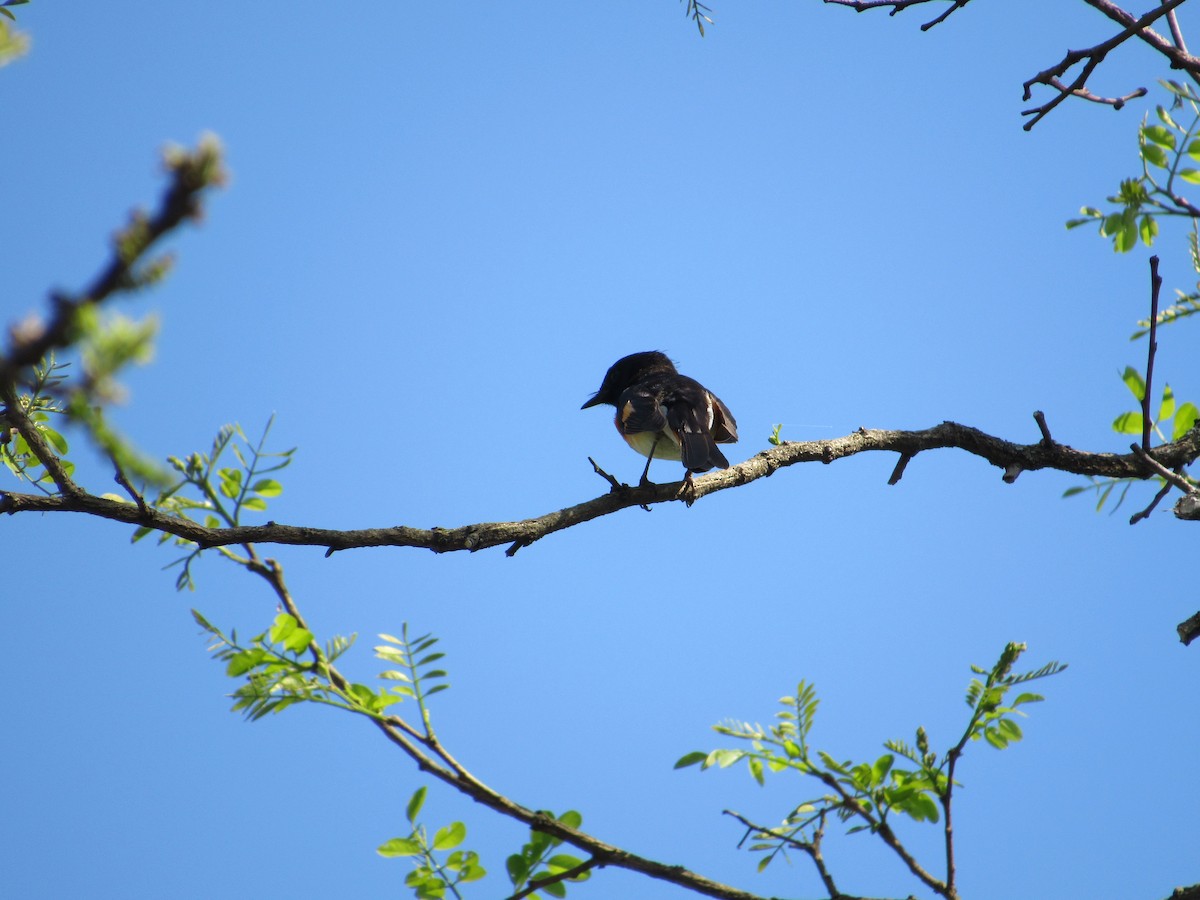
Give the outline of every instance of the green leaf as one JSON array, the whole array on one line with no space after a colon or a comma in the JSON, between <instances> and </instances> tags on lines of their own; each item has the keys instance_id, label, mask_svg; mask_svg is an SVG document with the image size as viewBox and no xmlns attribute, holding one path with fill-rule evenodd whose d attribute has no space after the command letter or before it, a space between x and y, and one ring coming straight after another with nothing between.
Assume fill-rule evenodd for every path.
<instances>
[{"instance_id":1,"label":"green leaf","mask_svg":"<svg viewBox=\"0 0 1200 900\"><path fill-rule=\"evenodd\" d=\"M1185 402L1178 407L1175 414L1172 440L1179 440L1193 427L1196 421L1200 419L1200 410L1192 402Z\"/></svg>"},{"instance_id":2,"label":"green leaf","mask_svg":"<svg viewBox=\"0 0 1200 900\"><path fill-rule=\"evenodd\" d=\"M1140 435L1142 432L1142 414L1133 412L1126 412L1117 417L1114 421L1112 425L1113 430L1121 434L1134 435Z\"/></svg>"},{"instance_id":3,"label":"green leaf","mask_svg":"<svg viewBox=\"0 0 1200 900\"><path fill-rule=\"evenodd\" d=\"M561 882L555 882L539 888L549 895L556 898L562 898L566 896L567 892L565 885Z\"/></svg>"},{"instance_id":4,"label":"green leaf","mask_svg":"<svg viewBox=\"0 0 1200 900\"><path fill-rule=\"evenodd\" d=\"M415 824L418 815L424 803L427 789L426 786L421 786L412 795L406 807L406 818L410 823Z\"/></svg>"},{"instance_id":5,"label":"green leaf","mask_svg":"<svg viewBox=\"0 0 1200 900\"><path fill-rule=\"evenodd\" d=\"M1124 221L1120 230L1114 237L1114 252L1128 252L1132 250L1136 247L1139 236L1139 230L1136 223L1136 219L1130 218Z\"/></svg>"},{"instance_id":6,"label":"green leaf","mask_svg":"<svg viewBox=\"0 0 1200 900\"><path fill-rule=\"evenodd\" d=\"M520 854L511 854L506 861L506 868L510 881L515 888L522 886L527 880L529 872L529 865L526 859Z\"/></svg>"},{"instance_id":7,"label":"green leaf","mask_svg":"<svg viewBox=\"0 0 1200 900\"><path fill-rule=\"evenodd\" d=\"M243 500L240 507L245 510L258 511L265 511L267 507L266 501L258 497L250 496Z\"/></svg>"},{"instance_id":8,"label":"green leaf","mask_svg":"<svg viewBox=\"0 0 1200 900\"><path fill-rule=\"evenodd\" d=\"M1155 218L1148 214L1142 216L1139 227L1139 234L1143 243L1148 247L1152 245L1159 232L1158 224Z\"/></svg>"},{"instance_id":9,"label":"green leaf","mask_svg":"<svg viewBox=\"0 0 1200 900\"><path fill-rule=\"evenodd\" d=\"M466 835L466 826L461 822L455 822L450 825L439 829L435 835L433 843L433 850L447 850L452 849L462 843Z\"/></svg>"},{"instance_id":10,"label":"green leaf","mask_svg":"<svg viewBox=\"0 0 1200 900\"><path fill-rule=\"evenodd\" d=\"M404 857L422 854L420 844L415 838L394 838L377 847L377 853L386 858Z\"/></svg>"},{"instance_id":11,"label":"green leaf","mask_svg":"<svg viewBox=\"0 0 1200 900\"><path fill-rule=\"evenodd\" d=\"M1176 145L1176 141L1174 133L1169 129L1160 125L1149 125L1143 127L1142 132L1145 137L1156 145L1170 149L1174 149ZM1165 115L1165 112L1159 115Z\"/></svg>"},{"instance_id":12,"label":"green leaf","mask_svg":"<svg viewBox=\"0 0 1200 900\"><path fill-rule=\"evenodd\" d=\"M1185 131L1173 119L1168 112L1161 104L1156 107L1156 113L1160 120L1166 125L1178 131Z\"/></svg>"},{"instance_id":13,"label":"green leaf","mask_svg":"<svg viewBox=\"0 0 1200 900\"><path fill-rule=\"evenodd\" d=\"M725 749L713 750L707 757L705 767L716 765L720 768L727 768L739 761L746 755L744 751Z\"/></svg>"},{"instance_id":14,"label":"green leaf","mask_svg":"<svg viewBox=\"0 0 1200 900\"><path fill-rule=\"evenodd\" d=\"M269 638L272 643L280 643L296 630L298 626L297 620L288 613L279 613L275 618L274 622L269 632Z\"/></svg>"},{"instance_id":15,"label":"green leaf","mask_svg":"<svg viewBox=\"0 0 1200 900\"><path fill-rule=\"evenodd\" d=\"M260 495L266 497L272 497L280 495L283 490L282 484L273 479L265 478L258 481L252 486L251 490Z\"/></svg>"},{"instance_id":16,"label":"green leaf","mask_svg":"<svg viewBox=\"0 0 1200 900\"><path fill-rule=\"evenodd\" d=\"M568 810L558 817L558 821L565 826L573 829L577 829L581 826L583 819L582 815L578 811L572 810Z\"/></svg>"},{"instance_id":17,"label":"green leaf","mask_svg":"<svg viewBox=\"0 0 1200 900\"><path fill-rule=\"evenodd\" d=\"M545 861L545 865L551 874L559 874L582 864L582 860L568 854L556 854Z\"/></svg>"},{"instance_id":18,"label":"green leaf","mask_svg":"<svg viewBox=\"0 0 1200 900\"><path fill-rule=\"evenodd\" d=\"M266 655L263 650L255 648L242 651L234 655L229 661L226 668L226 674L232 677L238 677L254 669L262 662Z\"/></svg>"},{"instance_id":19,"label":"green leaf","mask_svg":"<svg viewBox=\"0 0 1200 900\"><path fill-rule=\"evenodd\" d=\"M1141 151L1142 158L1149 164L1161 168L1167 168L1168 164L1167 156L1162 146L1154 143L1147 143L1142 146Z\"/></svg>"},{"instance_id":20,"label":"green leaf","mask_svg":"<svg viewBox=\"0 0 1200 900\"><path fill-rule=\"evenodd\" d=\"M38 429L42 434L60 455L65 455L68 451L68 444L61 434L53 429L43 425Z\"/></svg>"},{"instance_id":21,"label":"green leaf","mask_svg":"<svg viewBox=\"0 0 1200 900\"><path fill-rule=\"evenodd\" d=\"M1131 367L1126 367L1121 377L1124 382L1139 403L1145 398L1145 382L1139 372Z\"/></svg>"},{"instance_id":22,"label":"green leaf","mask_svg":"<svg viewBox=\"0 0 1200 900\"><path fill-rule=\"evenodd\" d=\"M313 634L308 629L298 628L283 641L283 646L289 651L293 653L300 653L308 648L313 639Z\"/></svg>"},{"instance_id":23,"label":"green leaf","mask_svg":"<svg viewBox=\"0 0 1200 900\"><path fill-rule=\"evenodd\" d=\"M752 756L748 761L749 770L752 776L760 786L764 784L764 779L761 759Z\"/></svg>"},{"instance_id":24,"label":"green leaf","mask_svg":"<svg viewBox=\"0 0 1200 900\"><path fill-rule=\"evenodd\" d=\"M1192 168L1182 168L1176 174L1185 181L1194 184L1200 184L1200 170Z\"/></svg>"},{"instance_id":25,"label":"green leaf","mask_svg":"<svg viewBox=\"0 0 1200 900\"><path fill-rule=\"evenodd\" d=\"M1176 407L1174 395L1168 383L1164 388L1162 402L1157 417L1158 422L1173 418Z\"/></svg>"}]
</instances>

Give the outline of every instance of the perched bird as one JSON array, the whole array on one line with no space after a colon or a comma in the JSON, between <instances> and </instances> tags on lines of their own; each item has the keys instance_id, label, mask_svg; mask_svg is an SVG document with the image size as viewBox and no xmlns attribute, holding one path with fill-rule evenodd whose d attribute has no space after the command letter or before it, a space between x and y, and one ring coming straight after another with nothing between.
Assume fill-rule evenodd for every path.
<instances>
[{"instance_id":1,"label":"perched bird","mask_svg":"<svg viewBox=\"0 0 1200 900\"><path fill-rule=\"evenodd\" d=\"M691 483L692 473L700 473L716 467L729 468L729 462L716 444L737 442L736 421L724 403L697 381L678 373L672 361L662 352L648 351L625 356L611 366L594 396L582 405L582 410L605 403L616 407L615 426L630 447L649 458L639 484L647 485L649 465L654 458L680 460L687 471L686 482Z\"/></svg>"}]
</instances>

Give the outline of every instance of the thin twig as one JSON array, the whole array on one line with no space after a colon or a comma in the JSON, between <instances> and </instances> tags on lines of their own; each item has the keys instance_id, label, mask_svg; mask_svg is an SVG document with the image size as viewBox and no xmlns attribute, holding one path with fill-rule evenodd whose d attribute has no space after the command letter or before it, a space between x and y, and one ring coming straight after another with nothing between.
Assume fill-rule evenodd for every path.
<instances>
[{"instance_id":1,"label":"thin twig","mask_svg":"<svg viewBox=\"0 0 1200 900\"><path fill-rule=\"evenodd\" d=\"M1157 348L1156 333L1158 315L1159 297L1162 280L1158 270L1159 259L1156 254L1149 258L1151 278L1151 312L1149 322L1149 340L1144 390L1141 403L1143 416L1142 439L1142 449L1148 452L1150 448L1150 440L1153 423L1151 409L1151 401L1153 370Z\"/></svg>"},{"instance_id":2,"label":"thin twig","mask_svg":"<svg viewBox=\"0 0 1200 900\"><path fill-rule=\"evenodd\" d=\"M592 869L603 865L603 862L595 857L591 857L577 865L560 873L536 879L530 881L526 888L510 896L507 900L521 900L548 886L570 879L576 878Z\"/></svg>"},{"instance_id":3,"label":"thin twig","mask_svg":"<svg viewBox=\"0 0 1200 900\"><path fill-rule=\"evenodd\" d=\"M1045 415L1040 409L1032 413L1036 423L1042 436L1043 443L1047 446L1053 446L1054 442L1051 436L1046 420Z\"/></svg>"},{"instance_id":4,"label":"thin twig","mask_svg":"<svg viewBox=\"0 0 1200 900\"><path fill-rule=\"evenodd\" d=\"M1195 494L1200 493L1195 485L1178 473L1167 468L1141 447L1136 444L1130 444L1134 455L1144 462L1154 473L1162 477L1186 494Z\"/></svg>"},{"instance_id":5,"label":"thin twig","mask_svg":"<svg viewBox=\"0 0 1200 900\"><path fill-rule=\"evenodd\" d=\"M1134 525L1149 517L1157 506L1167 495L1170 491L1172 486L1169 482L1163 485L1146 508L1134 514L1129 521L1129 525Z\"/></svg>"},{"instance_id":6,"label":"thin twig","mask_svg":"<svg viewBox=\"0 0 1200 900\"><path fill-rule=\"evenodd\" d=\"M114 481L123 488L135 503L143 514L148 513L148 508L146 503L142 494L133 487L116 456L110 453L109 456L115 470Z\"/></svg>"}]
</instances>

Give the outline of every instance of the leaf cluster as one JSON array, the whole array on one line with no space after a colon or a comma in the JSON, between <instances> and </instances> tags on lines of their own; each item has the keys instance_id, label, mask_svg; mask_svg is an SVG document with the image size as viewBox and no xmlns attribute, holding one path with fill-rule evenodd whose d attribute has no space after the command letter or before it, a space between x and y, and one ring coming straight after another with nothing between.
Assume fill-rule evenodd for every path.
<instances>
[{"instance_id":1,"label":"leaf cluster","mask_svg":"<svg viewBox=\"0 0 1200 900\"><path fill-rule=\"evenodd\" d=\"M795 694L779 699L783 708L769 727L740 721L727 721L714 726L715 731L749 745L688 753L679 759L674 767L728 768L744 761L751 776L762 785L768 773L792 772L817 779L827 790L795 806L776 828L755 830L750 850L766 854L759 864L760 871L791 848L812 852L821 840L827 818L831 815L848 824L847 833L866 832L891 836L890 820L896 815L920 823L937 823L949 809L954 786L954 767L967 742L981 740L1001 750L1023 737L1015 718L1024 715L1018 707L1044 699L1039 695L1023 691L1009 701L1009 691L1021 684L1059 673L1067 667L1056 662L1016 675L1011 670L1025 649L1025 644L1009 643L990 671L972 665L972 671L984 678L972 678L965 697L972 713L960 738L947 752L933 752L925 728L917 727L913 744L891 739L883 744L887 752L870 761L842 760L823 750L813 750L808 739L819 703L814 687L800 681ZM901 853L903 848L897 841L888 844Z\"/></svg>"},{"instance_id":2,"label":"leaf cluster","mask_svg":"<svg viewBox=\"0 0 1200 900\"><path fill-rule=\"evenodd\" d=\"M515 893L519 894L532 886L537 886L537 892L523 895L536 899L541 891L553 898L564 898L567 893L566 881L579 882L589 879L591 872L585 871L565 878L564 874L583 865L583 860L570 854L553 852L562 844L562 840L531 827L529 841L524 844L520 851L509 856L506 861L506 870ZM573 810L569 810L557 817L545 810L540 814L572 829L579 829L582 824L582 814Z\"/></svg>"},{"instance_id":3,"label":"leaf cluster","mask_svg":"<svg viewBox=\"0 0 1200 900\"><path fill-rule=\"evenodd\" d=\"M1189 401L1178 404L1170 384L1165 384L1157 412L1152 415L1151 430L1162 441L1180 440L1200 419L1200 407ZM1119 490L1111 511L1115 513L1121 506L1133 485L1142 480L1131 478L1115 478L1103 479L1091 476L1086 484L1073 486L1064 491L1063 498L1093 491L1097 497L1096 510L1101 511L1115 491ZM1119 414L1112 423L1112 429L1120 435L1141 436L1143 429L1143 414L1140 408ZM1146 399L1146 380L1137 369L1127 366L1121 376L1123 382L1139 405ZM1166 482L1160 475L1154 478L1160 485Z\"/></svg>"},{"instance_id":4,"label":"leaf cluster","mask_svg":"<svg viewBox=\"0 0 1200 900\"><path fill-rule=\"evenodd\" d=\"M1138 131L1139 153L1143 171L1141 176L1122 180L1115 195L1106 198L1112 207L1108 213L1087 205L1081 209L1082 217L1067 221L1067 229L1097 223L1100 236L1111 240L1115 252L1129 252L1140 242L1150 247L1159 234L1159 218L1165 216L1196 218L1200 210L1180 194L1182 184L1200 184L1200 169L1188 164L1200 162L1200 98L1192 88L1175 81L1161 81L1162 86L1175 97L1171 110L1159 104L1156 108L1157 124L1144 120ZM1180 109L1191 112L1181 125L1174 116Z\"/></svg>"},{"instance_id":5,"label":"leaf cluster","mask_svg":"<svg viewBox=\"0 0 1200 900\"><path fill-rule=\"evenodd\" d=\"M59 430L51 426L51 417L64 415L64 405L56 396L60 387L66 380L65 370L70 364L57 362L51 354L43 364L35 367L29 393L18 395L16 401L20 409L32 422L38 432L60 457L65 457L69 450L68 442ZM22 435L13 428L4 414L7 410L0 410L0 459L13 475L47 494L54 492L45 485L52 484L51 476ZM63 469L70 476L74 470L74 463L64 458L60 460Z\"/></svg>"},{"instance_id":6,"label":"leaf cluster","mask_svg":"<svg viewBox=\"0 0 1200 900\"><path fill-rule=\"evenodd\" d=\"M405 879L405 885L412 889L417 900L440 900L446 896L461 897L458 885L476 881L486 876L487 872L480 863L478 853L474 851L457 849L466 839L467 829L463 822L457 821L437 829L431 838L426 827L418 822L417 818L425 802L426 787L422 786L416 790L409 800L406 809L406 817L411 827L408 837L392 838L377 848L377 853L386 858L415 858L414 868ZM443 859L438 854L447 854Z\"/></svg>"},{"instance_id":7,"label":"leaf cluster","mask_svg":"<svg viewBox=\"0 0 1200 900\"><path fill-rule=\"evenodd\" d=\"M265 512L268 500L281 494L284 486L277 480L266 476L284 469L291 463L295 448L280 452L266 452L265 445L274 420L273 415L268 421L259 440L251 444L238 424L221 426L208 453L195 452L184 458L170 456L167 461L179 478L159 493L153 503L155 508L176 518L200 522L210 528L240 525L244 512ZM158 536L159 545L173 539L175 545L193 548L185 555L170 563L168 567L182 566L175 588L195 590L191 566L204 550L192 542L163 532ZM244 566L249 560L227 547L218 547L217 552ZM133 534L132 541L140 541L154 529L140 526ZM224 464L227 452L235 464Z\"/></svg>"}]
</instances>

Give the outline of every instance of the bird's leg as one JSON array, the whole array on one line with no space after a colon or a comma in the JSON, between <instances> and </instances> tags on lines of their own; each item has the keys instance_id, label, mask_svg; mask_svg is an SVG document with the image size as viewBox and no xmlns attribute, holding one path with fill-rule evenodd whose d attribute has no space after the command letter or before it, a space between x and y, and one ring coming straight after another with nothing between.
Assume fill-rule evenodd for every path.
<instances>
[{"instance_id":1,"label":"bird's leg","mask_svg":"<svg viewBox=\"0 0 1200 900\"><path fill-rule=\"evenodd\" d=\"M660 431L656 436L648 457L646 465L639 481L639 487L653 486L653 482L650 482L648 478L648 471L653 458L654 452L659 441L663 437Z\"/></svg>"}]
</instances>

